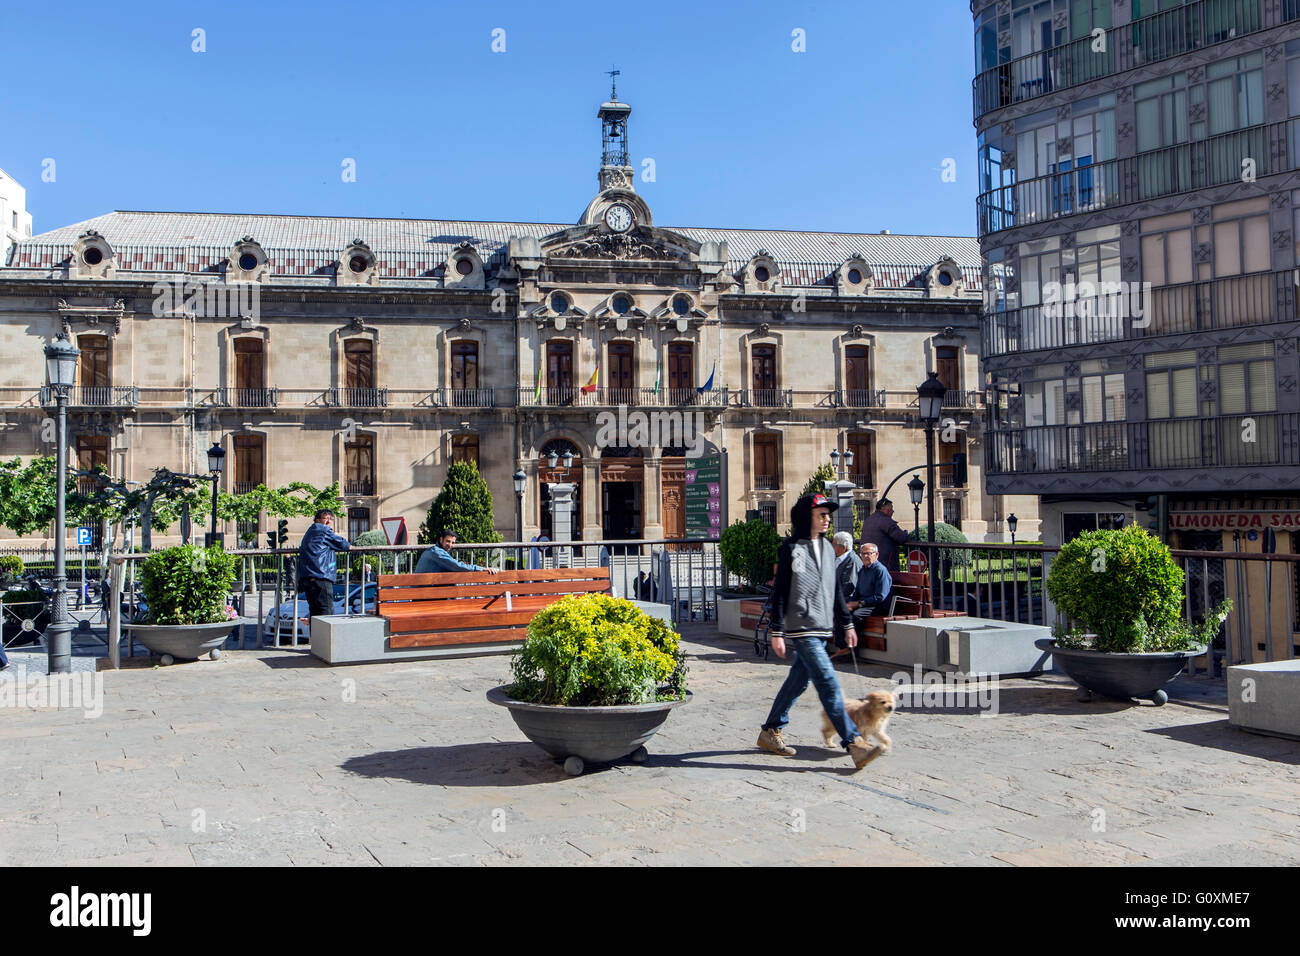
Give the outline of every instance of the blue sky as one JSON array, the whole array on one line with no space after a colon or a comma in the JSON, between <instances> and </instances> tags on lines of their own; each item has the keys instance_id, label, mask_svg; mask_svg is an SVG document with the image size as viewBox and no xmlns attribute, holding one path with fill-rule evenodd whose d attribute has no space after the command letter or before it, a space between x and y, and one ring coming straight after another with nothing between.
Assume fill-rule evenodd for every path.
<instances>
[{"instance_id":1,"label":"blue sky","mask_svg":"<svg viewBox=\"0 0 1300 956\"><path fill-rule=\"evenodd\" d=\"M574 222L595 192L600 140L596 111L610 91L606 70L618 66L618 96L631 104L630 143L634 166L653 158L656 180L636 184L661 225L973 235L976 140L971 120L972 28L968 5L958 0L819 2L496 3L384 2L243 3L141 2L111 6L74 0L51 7L12 3L0 19L6 79L0 98L0 165L26 186L36 233L118 209ZM194 29L205 30L206 53L192 51ZM795 29L804 30L807 52L792 52ZM343 182L344 160L355 160L356 182ZM504 29L505 53L492 52L495 29ZM943 182L944 159L955 160L955 182ZM54 182L41 181L45 160L54 159Z\"/></svg>"}]
</instances>

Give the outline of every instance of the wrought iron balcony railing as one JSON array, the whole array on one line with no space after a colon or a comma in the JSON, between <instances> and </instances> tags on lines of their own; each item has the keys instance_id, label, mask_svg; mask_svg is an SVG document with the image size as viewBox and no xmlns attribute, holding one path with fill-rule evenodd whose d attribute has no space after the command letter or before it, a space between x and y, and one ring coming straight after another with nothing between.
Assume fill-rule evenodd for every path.
<instances>
[{"instance_id":1,"label":"wrought iron balcony railing","mask_svg":"<svg viewBox=\"0 0 1300 956\"><path fill-rule=\"evenodd\" d=\"M247 480L243 481L237 481L233 483L233 494L240 495L251 493L258 487L264 484L264 480ZM211 503L209 495L209 504Z\"/></svg>"},{"instance_id":2,"label":"wrought iron balcony railing","mask_svg":"<svg viewBox=\"0 0 1300 956\"><path fill-rule=\"evenodd\" d=\"M779 478L775 475L755 475L753 480L755 489L758 490L770 491L779 490Z\"/></svg>"},{"instance_id":3,"label":"wrought iron balcony railing","mask_svg":"<svg viewBox=\"0 0 1300 956\"><path fill-rule=\"evenodd\" d=\"M745 389L736 393L738 405L746 407L762 407L789 408L793 407L793 392L789 389L765 388Z\"/></svg>"},{"instance_id":4,"label":"wrought iron balcony railing","mask_svg":"<svg viewBox=\"0 0 1300 956\"><path fill-rule=\"evenodd\" d=\"M138 388L131 386L73 386L67 390L68 404L75 407L136 407L139 403ZM56 396L51 386L43 386L40 391L40 404L45 405L54 405Z\"/></svg>"},{"instance_id":5,"label":"wrought iron balcony railing","mask_svg":"<svg viewBox=\"0 0 1300 956\"><path fill-rule=\"evenodd\" d=\"M217 390L215 398L216 403L230 407L248 408L275 407L278 403L278 390L274 388L222 388Z\"/></svg>"},{"instance_id":6,"label":"wrought iron balcony railing","mask_svg":"<svg viewBox=\"0 0 1300 956\"><path fill-rule=\"evenodd\" d=\"M1296 319L1300 272L1287 270L1252 274L1152 288L1149 294L1118 292L1060 305L1028 307L984 314L982 326L983 350L985 357L1154 336L1266 324Z\"/></svg>"},{"instance_id":7,"label":"wrought iron balcony railing","mask_svg":"<svg viewBox=\"0 0 1300 956\"><path fill-rule=\"evenodd\" d=\"M350 478L344 481L344 494L352 496L370 496L374 495L374 482L373 478L366 478L356 479Z\"/></svg>"},{"instance_id":8,"label":"wrought iron balcony railing","mask_svg":"<svg viewBox=\"0 0 1300 956\"><path fill-rule=\"evenodd\" d=\"M1261 0L1199 0L1106 30L1100 44L1091 34L1061 45L1017 57L979 73L972 82L975 119L990 111L1088 82L1264 29ZM1287 11L1282 12L1285 20L1295 19Z\"/></svg>"},{"instance_id":9,"label":"wrought iron balcony railing","mask_svg":"<svg viewBox=\"0 0 1300 956\"><path fill-rule=\"evenodd\" d=\"M1115 472L1160 469L1223 468L1270 465L1300 465L1300 445L1294 438L1300 425L1300 413L1256 413L1208 418L1192 418L1006 428L992 427L986 431L985 467L990 475L1059 473L1064 472ZM1243 441L1247 421L1253 422L1253 441Z\"/></svg>"},{"instance_id":10,"label":"wrought iron balcony railing","mask_svg":"<svg viewBox=\"0 0 1300 956\"><path fill-rule=\"evenodd\" d=\"M1294 169L1300 156L1300 139L1296 119L1250 127L1201 140L1152 150L1129 157L1099 162L990 189L977 197L977 220L980 236L1017 227L1242 180L1244 160L1253 161L1255 178Z\"/></svg>"},{"instance_id":11,"label":"wrought iron balcony railing","mask_svg":"<svg viewBox=\"0 0 1300 956\"><path fill-rule=\"evenodd\" d=\"M328 390L328 403L333 406L355 408L381 408L388 406L388 398L387 389L368 387L333 387Z\"/></svg>"}]
</instances>

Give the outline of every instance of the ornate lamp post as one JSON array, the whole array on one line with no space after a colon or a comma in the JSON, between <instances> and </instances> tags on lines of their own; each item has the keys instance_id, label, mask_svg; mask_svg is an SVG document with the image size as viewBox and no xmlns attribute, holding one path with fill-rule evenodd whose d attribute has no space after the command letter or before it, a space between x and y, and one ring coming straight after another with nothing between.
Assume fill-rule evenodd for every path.
<instances>
[{"instance_id":1,"label":"ornate lamp post","mask_svg":"<svg viewBox=\"0 0 1300 956\"><path fill-rule=\"evenodd\" d=\"M517 530L516 539L522 542L523 525L523 499L527 486L527 477L521 466L512 476L514 489L517 499ZM520 567L522 554L517 549L516 560L516 567Z\"/></svg>"},{"instance_id":2,"label":"ornate lamp post","mask_svg":"<svg viewBox=\"0 0 1300 956\"><path fill-rule=\"evenodd\" d=\"M911 502L914 507L914 523L919 535L919 508L922 500L925 487L925 483L920 479L918 475L914 475L912 479L907 485Z\"/></svg>"},{"instance_id":3,"label":"ornate lamp post","mask_svg":"<svg viewBox=\"0 0 1300 956\"><path fill-rule=\"evenodd\" d=\"M48 670L50 674L71 672L71 633L73 625L69 616L65 557L67 452L66 445L66 410L69 391L75 381L79 350L64 334L60 334L54 342L44 348L48 384L56 400L57 408L56 452L56 487L55 566L53 605L48 633Z\"/></svg>"},{"instance_id":4,"label":"ornate lamp post","mask_svg":"<svg viewBox=\"0 0 1300 956\"><path fill-rule=\"evenodd\" d=\"M926 381L917 388L920 419L925 430L926 444L928 491L927 499L928 541L933 544L935 523L934 490L936 485L934 473L934 438L933 431L939 420L946 391L945 386L939 380L936 372L931 371Z\"/></svg>"},{"instance_id":5,"label":"ornate lamp post","mask_svg":"<svg viewBox=\"0 0 1300 956\"><path fill-rule=\"evenodd\" d=\"M1007 521L1011 537L1011 542L1013 546L1015 543L1015 537L1018 520L1014 513L1013 513L1008 516Z\"/></svg>"},{"instance_id":6,"label":"ornate lamp post","mask_svg":"<svg viewBox=\"0 0 1300 956\"><path fill-rule=\"evenodd\" d=\"M217 509L218 487L226 453L219 443L215 442L207 452L209 471L212 477L213 487L211 518L211 529L204 546L222 545L222 540L217 531Z\"/></svg>"}]
</instances>

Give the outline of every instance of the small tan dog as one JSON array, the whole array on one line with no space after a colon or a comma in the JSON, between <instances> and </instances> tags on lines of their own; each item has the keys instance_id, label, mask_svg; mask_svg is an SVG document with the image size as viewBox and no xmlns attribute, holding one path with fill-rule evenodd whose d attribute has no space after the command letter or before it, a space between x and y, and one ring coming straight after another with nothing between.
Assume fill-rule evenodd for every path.
<instances>
[{"instance_id":1,"label":"small tan dog","mask_svg":"<svg viewBox=\"0 0 1300 956\"><path fill-rule=\"evenodd\" d=\"M861 736L868 742L874 737L878 745L868 758L867 763L890 750L893 743L884 731L897 706L897 699L894 693L886 691L869 692L863 699L846 699L844 703L848 717L857 727ZM822 733L825 745L829 747L835 746L836 732L829 717L822 711Z\"/></svg>"}]
</instances>

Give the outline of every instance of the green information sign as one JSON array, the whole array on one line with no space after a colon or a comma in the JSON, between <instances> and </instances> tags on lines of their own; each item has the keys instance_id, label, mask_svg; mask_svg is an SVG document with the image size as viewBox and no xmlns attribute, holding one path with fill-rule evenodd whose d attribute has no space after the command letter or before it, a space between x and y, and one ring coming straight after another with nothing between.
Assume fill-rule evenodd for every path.
<instances>
[{"instance_id":1,"label":"green information sign","mask_svg":"<svg viewBox=\"0 0 1300 956\"><path fill-rule=\"evenodd\" d=\"M717 538L721 531L721 456L710 456L687 460L685 494L685 533L687 537Z\"/></svg>"}]
</instances>

